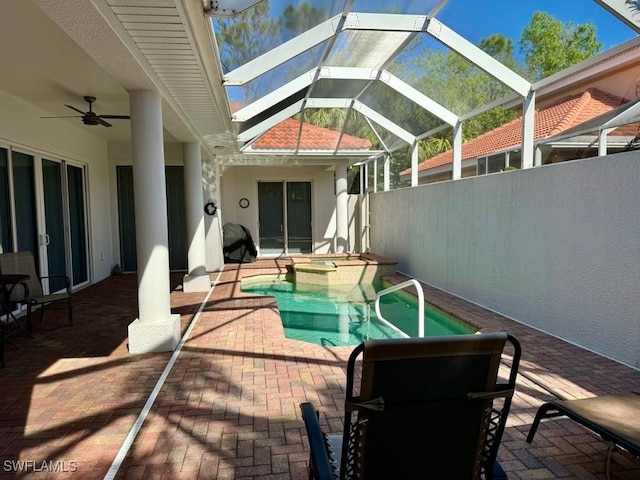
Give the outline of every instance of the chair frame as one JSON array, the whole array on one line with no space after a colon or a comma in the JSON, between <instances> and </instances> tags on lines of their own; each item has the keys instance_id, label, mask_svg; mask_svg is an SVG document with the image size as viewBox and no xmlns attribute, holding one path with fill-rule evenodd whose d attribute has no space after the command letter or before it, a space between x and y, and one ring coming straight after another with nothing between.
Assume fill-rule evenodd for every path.
<instances>
[{"instance_id":1,"label":"chair frame","mask_svg":"<svg viewBox=\"0 0 640 480\"><path fill-rule=\"evenodd\" d=\"M496 460L498 450L513 396L521 352L520 344L514 337L505 333L473 335L419 339L383 340L363 343L354 349L348 359L344 425L343 435L327 435L321 431L318 413L310 403L300 404L311 450L309 464L310 478L325 480L340 478L363 478L364 472L362 465L367 459L362 460L358 457L360 446L355 446L351 440L354 433L353 427L357 422L368 421L370 411L385 411L386 405L384 399L370 398L365 394L363 399L354 394L355 368L357 359L363 354L363 361L367 354L367 350L371 352L373 347L379 352L386 348L402 353L402 348L408 346L415 351L421 348L432 349L436 352L445 351L445 355L456 356L455 351L447 350L456 348L456 341L477 341L471 337L484 337L485 342L502 342L503 348L507 341L512 345L513 354L507 383L494 382L487 391L467 393L467 401L475 401L484 402L485 413L482 422L486 422L486 426L480 429L476 454L477 464L475 468L478 478L496 479L507 477ZM368 390L367 382L371 380L363 365L360 392ZM493 403L494 399L501 399L502 408L498 411ZM358 464L361 471L356 471L348 465L350 461ZM493 354L490 362L499 362L502 357L501 352L496 361ZM352 416L356 411L358 419L354 421ZM331 448L339 448L340 452L334 452ZM496 373L499 366L494 365Z\"/></svg>"},{"instance_id":2,"label":"chair frame","mask_svg":"<svg viewBox=\"0 0 640 480\"><path fill-rule=\"evenodd\" d=\"M566 417L576 422L600 436L603 440L611 444L605 461L607 478L610 478L612 455L617 445L640 459L640 443L638 439L640 432L640 427L631 420L640 414L640 393L636 392L625 393L570 400L556 400L544 403L539 407L526 439L527 443L532 443L541 420L549 418ZM594 410L611 410L618 412L618 419L601 418L606 415L593 415ZM630 433L633 428L634 433Z\"/></svg>"},{"instance_id":3,"label":"chair frame","mask_svg":"<svg viewBox=\"0 0 640 480\"><path fill-rule=\"evenodd\" d=\"M32 297L28 286L28 282L20 282L23 291L21 295L11 299L14 303L26 306L27 310L27 330L31 331L32 323L32 312L34 307L40 307L39 324L43 321L45 306L50 304L62 302L66 300L68 312L68 324L72 326L73 320L72 297L71 281L67 275L55 275L42 276L38 275L35 268L35 262L31 253L26 251L24 252L8 252L0 255L0 256L9 255L21 255L25 257L29 255L31 265L29 269L33 271L34 275L30 272L20 272L21 273L26 273L34 277L39 284L42 291L44 292L43 285L43 280L49 280L59 278L64 280L65 284L65 296L54 298L56 294L43 294L39 296L40 300Z\"/></svg>"}]
</instances>

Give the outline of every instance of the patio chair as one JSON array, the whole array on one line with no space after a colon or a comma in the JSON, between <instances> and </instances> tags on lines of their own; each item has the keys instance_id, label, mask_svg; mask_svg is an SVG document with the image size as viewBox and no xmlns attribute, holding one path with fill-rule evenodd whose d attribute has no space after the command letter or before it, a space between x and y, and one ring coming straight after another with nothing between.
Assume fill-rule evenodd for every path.
<instances>
[{"instance_id":1,"label":"patio chair","mask_svg":"<svg viewBox=\"0 0 640 480\"><path fill-rule=\"evenodd\" d=\"M16 286L11 293L11 302L26 305L27 309L27 328L30 329L31 325L32 311L34 307L40 307L40 316L39 321L42 322L45 306L51 304L65 302L67 303L68 316L68 324L72 325L72 297L70 280L68 276L64 275L52 275L44 277L39 277L36 272L34 259L32 253L28 251L17 252L0 254L0 273L5 274L24 274L29 275L29 279ZM64 291L52 294L44 294L42 284L42 280L60 278L66 282Z\"/></svg>"},{"instance_id":2,"label":"patio chair","mask_svg":"<svg viewBox=\"0 0 640 480\"><path fill-rule=\"evenodd\" d=\"M606 470L607 478L610 478L611 458L616 446L621 447L637 457L640 457L640 393L631 392L612 395L606 395L574 400L557 400L545 403L539 407L526 440L528 443L532 443L540 422L542 419L566 416L601 436L604 441L610 442L611 446L606 458Z\"/></svg>"},{"instance_id":3,"label":"patio chair","mask_svg":"<svg viewBox=\"0 0 640 480\"><path fill-rule=\"evenodd\" d=\"M301 407L311 451L309 464L310 478L320 479L414 479L418 478L487 479L507 478L496 458L514 391L520 356L520 346L515 338L504 333L369 341L357 346L348 359L344 427L343 435L327 435L321 431L318 413L310 403L302 403ZM512 344L513 354L505 381L498 380L498 372L506 341ZM353 388L356 375L361 378L358 389Z\"/></svg>"}]
</instances>

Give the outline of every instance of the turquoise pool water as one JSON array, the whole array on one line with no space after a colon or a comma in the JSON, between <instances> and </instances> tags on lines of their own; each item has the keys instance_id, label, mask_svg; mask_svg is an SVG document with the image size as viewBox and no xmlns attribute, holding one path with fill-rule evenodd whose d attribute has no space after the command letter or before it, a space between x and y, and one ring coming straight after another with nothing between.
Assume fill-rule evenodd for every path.
<instances>
[{"instance_id":1,"label":"turquoise pool water","mask_svg":"<svg viewBox=\"0 0 640 480\"><path fill-rule=\"evenodd\" d=\"M310 343L328 346L356 345L366 340L373 339L398 338L398 336L392 329L378 321L374 307L375 293L384 288L380 285L345 287L329 292L325 289L304 286L304 290L290 282L276 281L247 285L242 287L243 292L276 297L286 337ZM399 292L386 295L381 299L381 312L383 317L412 337L418 336L418 313L417 303L414 298ZM475 329L471 325L425 303L425 335L432 336L473 333Z\"/></svg>"}]
</instances>

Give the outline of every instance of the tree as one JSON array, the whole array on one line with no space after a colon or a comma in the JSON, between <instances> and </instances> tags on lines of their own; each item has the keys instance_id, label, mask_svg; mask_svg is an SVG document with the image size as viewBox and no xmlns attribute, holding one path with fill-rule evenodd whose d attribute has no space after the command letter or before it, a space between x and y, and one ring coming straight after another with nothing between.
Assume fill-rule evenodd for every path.
<instances>
[{"instance_id":1,"label":"tree","mask_svg":"<svg viewBox=\"0 0 640 480\"><path fill-rule=\"evenodd\" d=\"M520 49L524 56L529 71L530 77L534 80L545 78L592 56L600 51L604 45L597 38L595 26L591 23L576 24L572 22L563 23L545 12L535 12L529 25L524 28L519 43Z\"/></svg>"}]
</instances>

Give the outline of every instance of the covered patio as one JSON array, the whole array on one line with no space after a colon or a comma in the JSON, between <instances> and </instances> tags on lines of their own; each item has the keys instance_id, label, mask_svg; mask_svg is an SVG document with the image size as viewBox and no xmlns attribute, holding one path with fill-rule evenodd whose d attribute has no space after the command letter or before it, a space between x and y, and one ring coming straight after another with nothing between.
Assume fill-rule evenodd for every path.
<instances>
[{"instance_id":1,"label":"covered patio","mask_svg":"<svg viewBox=\"0 0 640 480\"><path fill-rule=\"evenodd\" d=\"M7 348L7 368L0 370L3 398L0 410L0 460L2 477L36 478L307 479L308 448L298 404L310 400L321 410L321 421L330 431L341 432L346 360L350 347L328 348L285 339L275 300L239 292L242 277L286 271L288 258L238 265L227 265L223 271L212 275L214 286L210 293L182 293L180 275L172 275L171 308L180 315L183 340L177 352L131 355L127 351L126 325L136 308L136 275L114 275L74 295L75 319L73 328L52 309L34 329L34 339L13 337L20 349ZM607 444L570 420L551 420L543 423L532 445L524 442L538 405L552 398L575 398L640 389L638 371L542 333L429 286L424 285L426 300L480 326L483 331L509 331L522 342L523 352L518 388L498 457L511 479L604 479ZM613 478L631 479L640 476L640 462L622 453L614 454Z\"/></svg>"}]
</instances>

